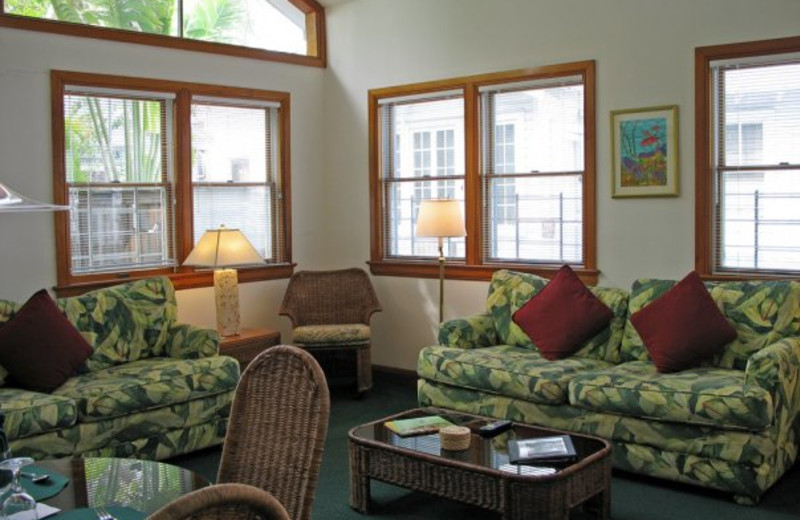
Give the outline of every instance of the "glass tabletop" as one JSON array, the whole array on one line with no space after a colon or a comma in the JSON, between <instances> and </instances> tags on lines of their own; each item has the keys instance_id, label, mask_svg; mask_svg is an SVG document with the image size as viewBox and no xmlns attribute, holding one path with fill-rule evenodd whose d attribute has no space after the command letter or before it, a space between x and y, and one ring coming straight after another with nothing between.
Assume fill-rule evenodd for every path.
<instances>
[{"instance_id":1,"label":"glass tabletop","mask_svg":"<svg viewBox=\"0 0 800 520\"><path fill-rule=\"evenodd\" d=\"M211 485L205 478L189 470L166 463L146 460L117 458L87 458L83 459L57 459L37 461L36 465L69 478L70 482L64 490L54 497L42 501L47 504L65 511L81 507L95 507L126 506L148 514L156 511L168 503L189 492Z\"/></svg>"},{"instance_id":2,"label":"glass tabletop","mask_svg":"<svg viewBox=\"0 0 800 520\"><path fill-rule=\"evenodd\" d=\"M536 464L526 464L510 463L508 449L509 440L544 437L569 433L543 428L539 428L515 423L512 429L488 439L482 437L477 433L480 427L495 420L445 410L429 408L431 409L416 409L353 428L350 434L357 439L375 442L381 444L426 455L465 463L491 470L527 476L542 476L554 474L581 461L606 448L607 443L599 439L570 433L577 455L577 460L570 462L544 462ZM465 450L453 451L442 449L438 433L402 437L393 432L383 424L387 421L420 417L438 414L454 424L468 427L471 431L470 447Z\"/></svg>"}]
</instances>

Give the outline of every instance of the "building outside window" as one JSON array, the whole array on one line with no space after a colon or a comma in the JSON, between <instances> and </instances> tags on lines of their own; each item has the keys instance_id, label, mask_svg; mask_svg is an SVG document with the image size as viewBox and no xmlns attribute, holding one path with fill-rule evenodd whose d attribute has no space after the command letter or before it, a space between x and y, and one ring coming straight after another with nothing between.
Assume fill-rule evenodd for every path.
<instances>
[{"instance_id":1,"label":"building outside window","mask_svg":"<svg viewBox=\"0 0 800 520\"><path fill-rule=\"evenodd\" d=\"M424 266L438 257L437 239L414 237L416 214L422 199L451 198L462 202L467 223L468 237L445 239L445 255L449 260L448 271L464 278L484 278L493 269L503 265L545 273L567 262L579 270L594 271L594 216L586 220L587 207L593 213L594 182L593 159L589 170L583 155L594 150L594 132L585 131L594 120L594 114L585 110L593 96L593 62L541 68L540 74L525 72L475 76L431 83L379 89L370 92L372 130L373 224L372 271L377 274L409 273L428 274Z\"/></svg>"},{"instance_id":2,"label":"building outside window","mask_svg":"<svg viewBox=\"0 0 800 520\"><path fill-rule=\"evenodd\" d=\"M699 271L712 275L739 275L800 273L800 166L800 72L800 39L786 39L784 50L771 45L758 53L759 42L698 49L698 59L703 60L706 70L705 82L709 92L710 106L700 105L702 124L707 125L711 139L698 145L699 159L711 166L700 172L702 184L697 196L709 201L708 211L698 216L699 247L704 251Z\"/></svg>"}]
</instances>

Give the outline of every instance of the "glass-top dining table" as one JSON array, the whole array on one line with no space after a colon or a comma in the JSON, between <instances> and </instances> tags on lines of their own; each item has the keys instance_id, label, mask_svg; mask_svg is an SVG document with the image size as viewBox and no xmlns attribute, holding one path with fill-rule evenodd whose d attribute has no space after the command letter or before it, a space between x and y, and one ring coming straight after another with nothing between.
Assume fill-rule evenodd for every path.
<instances>
[{"instance_id":1,"label":"glass-top dining table","mask_svg":"<svg viewBox=\"0 0 800 520\"><path fill-rule=\"evenodd\" d=\"M35 465L48 471L67 477L69 481L65 488L54 496L41 501L65 512L79 508L88 508L122 506L148 514L153 513L168 503L187 493L210 485L209 481L200 475L189 470L166 463L148 460L117 458L85 458L83 459L59 459L36 461Z\"/></svg>"}]
</instances>

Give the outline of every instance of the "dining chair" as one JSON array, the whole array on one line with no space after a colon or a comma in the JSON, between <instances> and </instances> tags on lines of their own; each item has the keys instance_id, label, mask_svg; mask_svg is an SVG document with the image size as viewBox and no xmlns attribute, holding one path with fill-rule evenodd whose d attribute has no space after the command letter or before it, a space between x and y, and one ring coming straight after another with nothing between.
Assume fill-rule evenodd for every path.
<instances>
[{"instance_id":1,"label":"dining chair","mask_svg":"<svg viewBox=\"0 0 800 520\"><path fill-rule=\"evenodd\" d=\"M258 355L246 368L236 389L223 446L217 483L236 482L255 486L273 494L285 508L292 520L309 520L316 490L330 412L330 399L326 379L319 365L310 354L295 346L279 345L270 348Z\"/></svg>"},{"instance_id":2,"label":"dining chair","mask_svg":"<svg viewBox=\"0 0 800 520\"><path fill-rule=\"evenodd\" d=\"M224 519L241 520L290 520L289 515L281 504L271 493L253 486L234 483L214 485L197 490L182 496L166 505L159 510L147 517L147 520L181 520L185 519L202 520L220 520Z\"/></svg>"},{"instance_id":3,"label":"dining chair","mask_svg":"<svg viewBox=\"0 0 800 520\"><path fill-rule=\"evenodd\" d=\"M279 313L288 317L292 321L293 333L292 344L300 347L319 357L326 369L329 382L341 371L329 367L322 357L355 351L356 364L355 373L359 397L372 387L371 346L371 335L370 322L372 314L381 310L381 306L366 272L360 267L327 271L298 271L290 278Z\"/></svg>"}]
</instances>

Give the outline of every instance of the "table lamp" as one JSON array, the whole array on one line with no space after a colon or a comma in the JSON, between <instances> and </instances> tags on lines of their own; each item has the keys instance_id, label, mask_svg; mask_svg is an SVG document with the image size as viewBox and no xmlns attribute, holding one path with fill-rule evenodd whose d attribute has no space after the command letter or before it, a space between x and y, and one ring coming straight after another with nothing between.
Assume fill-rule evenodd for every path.
<instances>
[{"instance_id":1,"label":"table lamp","mask_svg":"<svg viewBox=\"0 0 800 520\"><path fill-rule=\"evenodd\" d=\"M451 199L430 199L422 201L418 213L415 235L421 237L438 237L440 287L439 310L439 322L443 322L444 280L445 259L443 251L443 237L462 237L466 236L464 220L461 209L461 202Z\"/></svg>"},{"instance_id":2,"label":"table lamp","mask_svg":"<svg viewBox=\"0 0 800 520\"><path fill-rule=\"evenodd\" d=\"M206 231L182 264L188 266L213 268L216 308L217 332L224 337L239 335L240 327L238 276L235 267L262 265L266 262L240 230L222 227Z\"/></svg>"}]
</instances>

